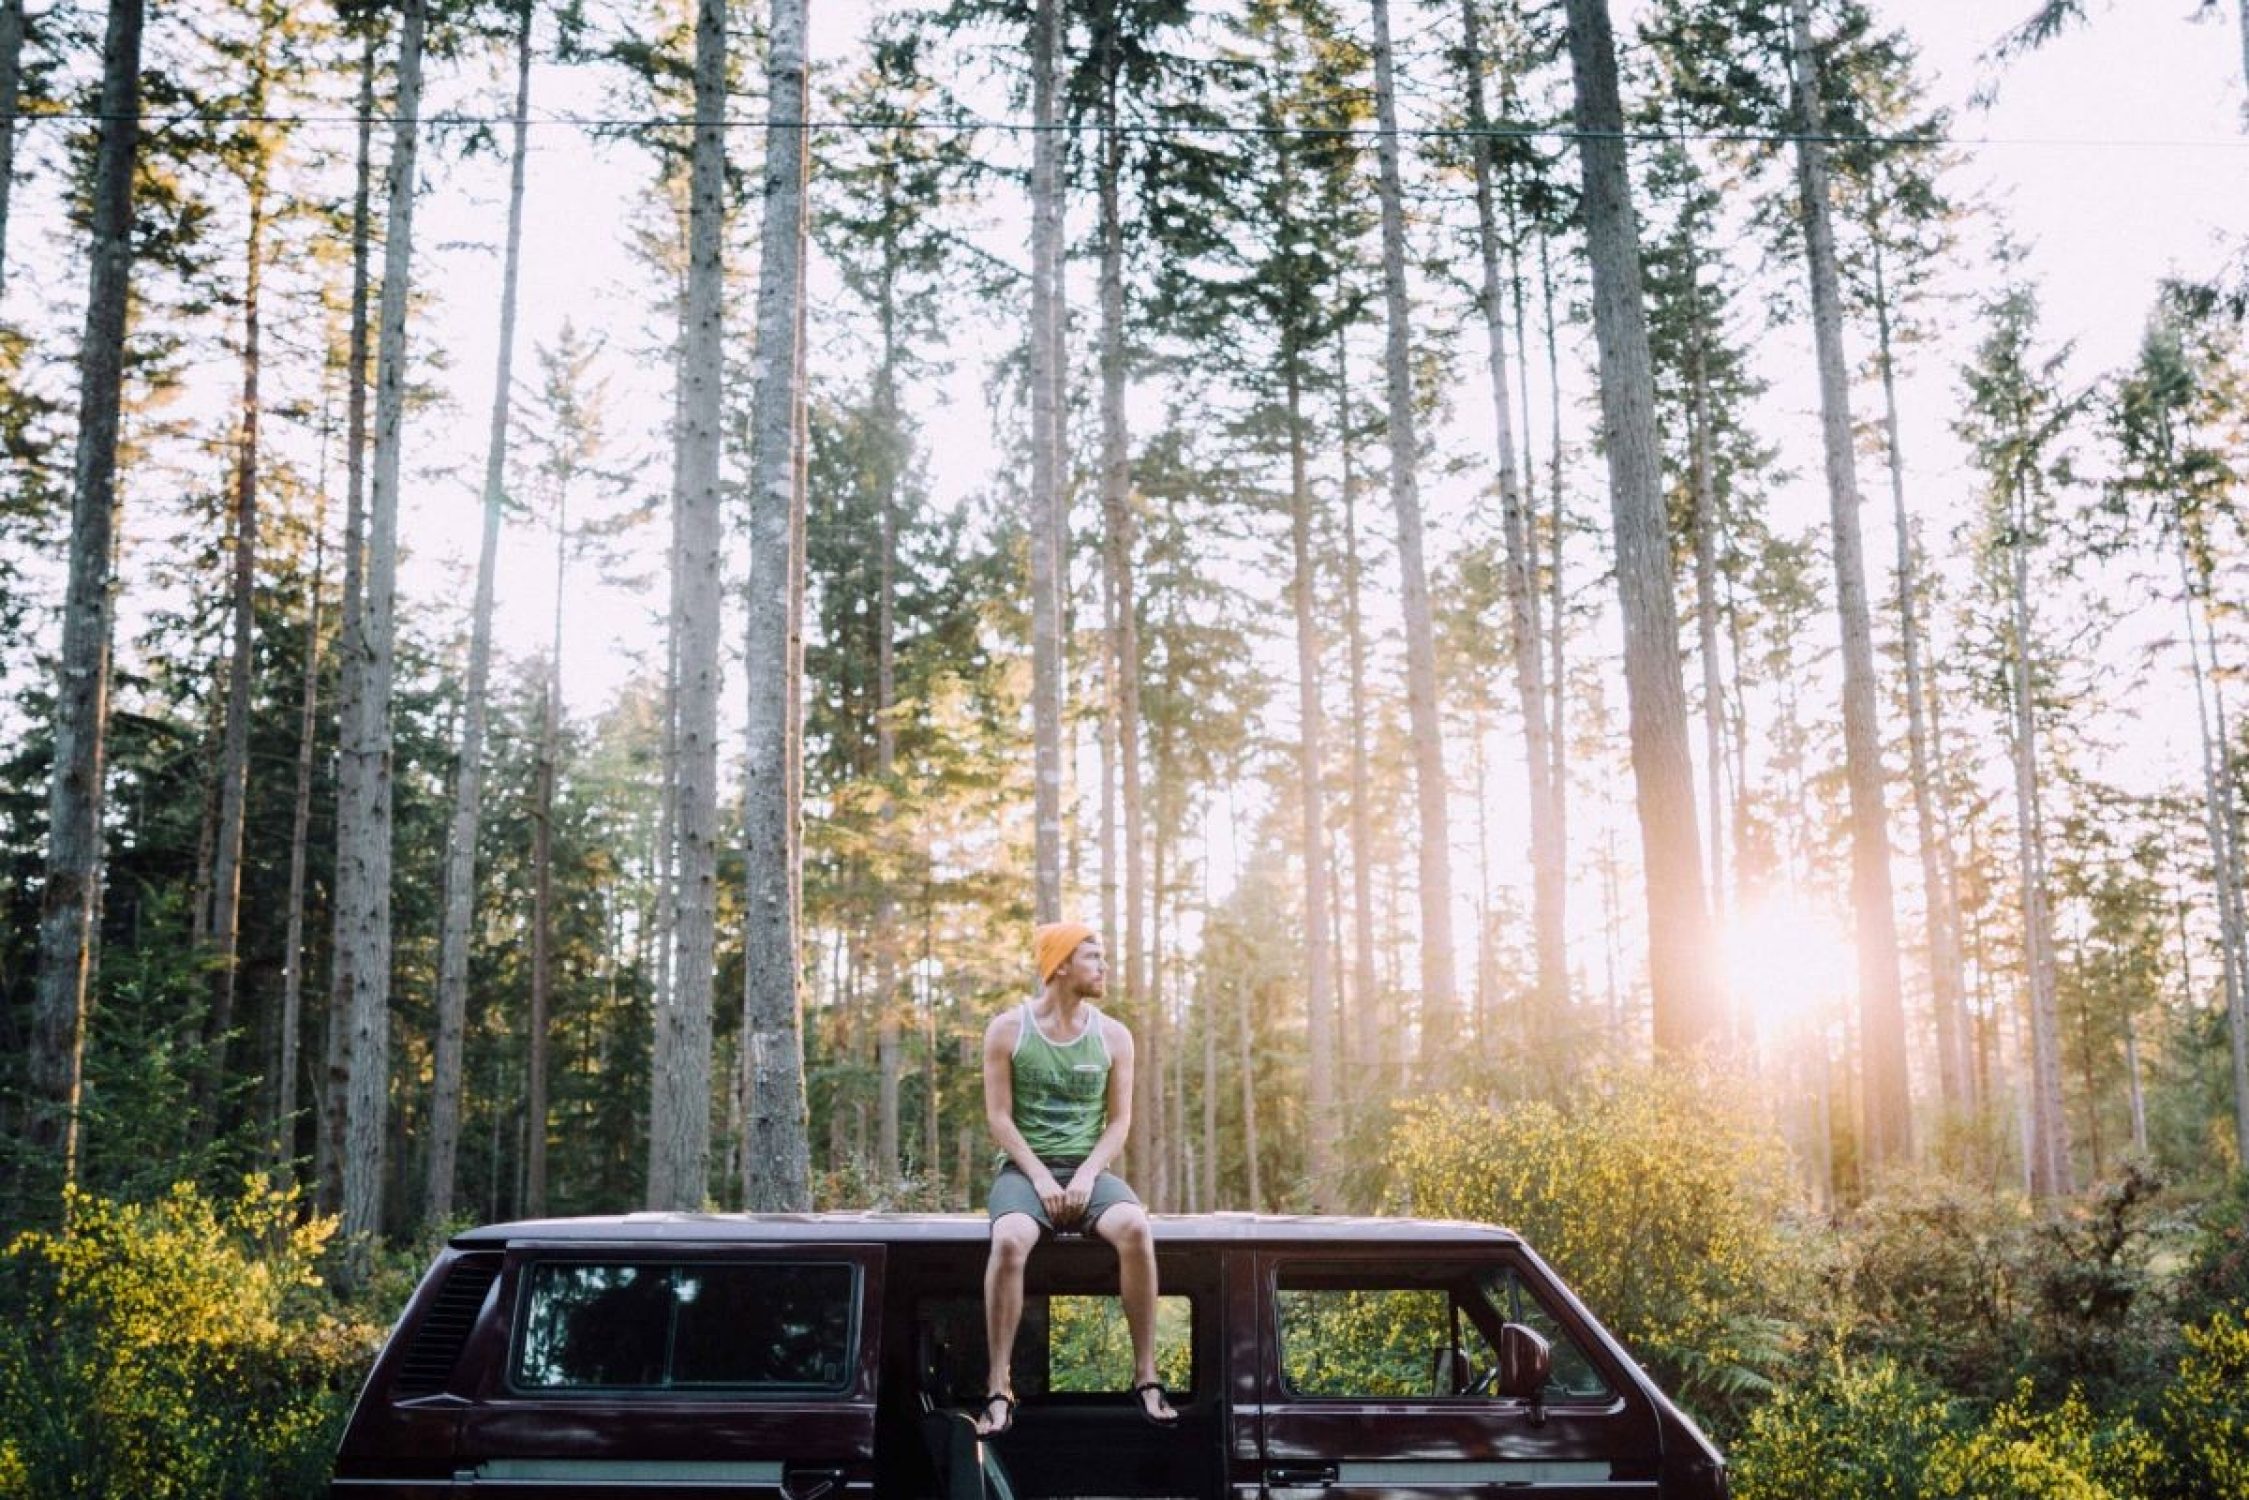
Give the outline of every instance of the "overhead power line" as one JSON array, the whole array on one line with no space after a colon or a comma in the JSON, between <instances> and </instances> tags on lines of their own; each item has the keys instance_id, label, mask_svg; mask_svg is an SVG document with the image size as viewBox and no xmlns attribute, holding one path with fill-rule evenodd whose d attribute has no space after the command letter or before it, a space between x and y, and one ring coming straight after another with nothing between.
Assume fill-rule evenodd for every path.
<instances>
[{"instance_id":1,"label":"overhead power line","mask_svg":"<svg viewBox=\"0 0 2249 1500\"><path fill-rule=\"evenodd\" d=\"M1685 141L1716 144L1783 146L1798 143L1925 150L1994 147L2137 149L2239 148L2249 144L2249 137L2171 138L2081 137L2018 137L1698 129L1669 126L1588 132L1569 125L1491 125L1477 131L1465 125L1401 127L1398 136L1417 139L1468 139L1479 135L1493 139L1571 142L1590 139L1652 144ZM664 116L533 115L528 124L603 132L690 131L712 125L729 132L803 128L816 132L1003 133L1071 132L1082 126L977 118L898 120L816 118L800 124L763 117L726 116L714 122ZM1123 134L1145 138L1268 137L1377 139L1382 133L1378 126L1276 126L1255 124L1122 122L1116 128ZM359 115L334 113L246 113L189 111L141 116L142 129L157 130L180 126L261 125L296 127L358 127ZM107 118L97 111L19 111L7 117L19 125L100 123ZM512 115L437 113L423 117L422 124L436 129L514 124ZM378 114L368 117L376 126L396 124L396 116Z\"/></svg>"}]
</instances>

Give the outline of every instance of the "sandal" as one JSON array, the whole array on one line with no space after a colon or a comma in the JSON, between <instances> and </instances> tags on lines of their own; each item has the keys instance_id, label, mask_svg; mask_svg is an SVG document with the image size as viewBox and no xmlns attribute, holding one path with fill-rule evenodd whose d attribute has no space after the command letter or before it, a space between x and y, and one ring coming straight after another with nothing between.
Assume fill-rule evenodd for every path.
<instances>
[{"instance_id":1,"label":"sandal","mask_svg":"<svg viewBox=\"0 0 2249 1500\"><path fill-rule=\"evenodd\" d=\"M976 1408L978 1414L974 1424L979 1437L996 1437L1011 1430L1017 1401L1011 1394L995 1391L984 1396ZM996 1403L1001 1408L998 1422L990 1422L992 1408Z\"/></svg>"},{"instance_id":2,"label":"sandal","mask_svg":"<svg viewBox=\"0 0 2249 1500\"><path fill-rule=\"evenodd\" d=\"M1136 1409L1144 1420L1153 1426L1168 1429L1178 1425L1180 1417L1177 1411L1170 1409L1167 1392L1161 1381L1149 1381L1133 1385L1130 1390ZM1158 1407L1152 1407L1144 1398L1145 1394L1152 1391L1157 1396ZM1160 1416L1158 1406L1169 1414Z\"/></svg>"}]
</instances>

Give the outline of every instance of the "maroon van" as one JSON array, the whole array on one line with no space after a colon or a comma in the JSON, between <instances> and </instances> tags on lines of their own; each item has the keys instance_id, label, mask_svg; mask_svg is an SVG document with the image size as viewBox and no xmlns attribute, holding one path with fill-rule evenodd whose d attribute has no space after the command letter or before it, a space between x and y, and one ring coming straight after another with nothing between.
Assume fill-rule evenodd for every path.
<instances>
[{"instance_id":1,"label":"maroon van","mask_svg":"<svg viewBox=\"0 0 2249 1500\"><path fill-rule=\"evenodd\" d=\"M1065 1237L1032 1256L1015 1364L1019 1409L1012 1432L977 1444L959 1413L982 1393L985 1220L976 1216L640 1214L498 1225L455 1236L416 1291L370 1376L340 1447L331 1493L338 1500L422 1500L473 1495L759 1500L1003 1496L1467 1500L1471 1497L1724 1499L1728 1488L1721 1457L1525 1243L1502 1228L1430 1220L1234 1215L1157 1216L1159 1368L1181 1417L1175 1428L1154 1427L1128 1395L1129 1345L1115 1298L1116 1260L1106 1246Z\"/></svg>"}]
</instances>

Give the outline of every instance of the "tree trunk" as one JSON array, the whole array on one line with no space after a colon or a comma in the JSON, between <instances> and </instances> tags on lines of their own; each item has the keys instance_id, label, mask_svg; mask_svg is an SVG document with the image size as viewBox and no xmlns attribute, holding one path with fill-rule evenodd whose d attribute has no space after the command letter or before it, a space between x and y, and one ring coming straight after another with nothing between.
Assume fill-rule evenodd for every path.
<instances>
[{"instance_id":1,"label":"tree trunk","mask_svg":"<svg viewBox=\"0 0 2249 1500\"><path fill-rule=\"evenodd\" d=\"M1843 720L1851 818L1852 888L1861 1014L1865 1159L1872 1168L1912 1154L1912 1136L1903 1015L1870 621L1859 520L1853 429L1842 333L1842 313L1821 105L1806 0L1791 0L1799 186L1821 390L1824 443L1844 671Z\"/></svg>"},{"instance_id":2,"label":"tree trunk","mask_svg":"<svg viewBox=\"0 0 2249 1500\"><path fill-rule=\"evenodd\" d=\"M1601 401L1612 497L1617 576L1622 606L1629 727L1646 885L1655 1044L1660 1054L1683 1058L1717 1037L1724 1022L1716 1000L1672 583L1671 548L1660 486L1652 378L1635 217L1631 200L1607 0L1568 0L1569 32L1599 355Z\"/></svg>"},{"instance_id":3,"label":"tree trunk","mask_svg":"<svg viewBox=\"0 0 2249 1500\"><path fill-rule=\"evenodd\" d=\"M2208 607L2198 588L2183 535L2178 541L2178 559L2185 597L2186 631L2194 682L2204 777L2207 835L2211 847L2213 882L2219 917L2221 966L2231 1057L2237 1155L2249 1161L2249 964L2242 923L2241 856L2233 812L2234 792L2214 633L2209 628ZM2203 656L2205 641L2211 658L2206 679ZM2217 698L2217 713L2213 716L2209 699Z\"/></svg>"},{"instance_id":4,"label":"tree trunk","mask_svg":"<svg viewBox=\"0 0 2249 1500\"><path fill-rule=\"evenodd\" d=\"M717 705L720 682L719 614L721 400L724 375L722 242L724 235L726 0L698 0L693 88L696 120L690 163L689 256L682 349L681 439L676 450L674 563L679 572L676 792L677 866L672 896L674 943L671 1068L652 1079L649 1205L658 1209L697 1210L709 1193L711 1063L718 831L717 790Z\"/></svg>"},{"instance_id":5,"label":"tree trunk","mask_svg":"<svg viewBox=\"0 0 2249 1500\"><path fill-rule=\"evenodd\" d=\"M40 956L28 1069L32 1097L28 1123L33 1170L42 1174L39 1218L49 1219L48 1182L68 1187L77 1181L82 1061L97 958L102 787L112 616L110 596L125 331L132 263L132 190L139 135L139 84L143 17L141 0L112 0L108 15L91 224L89 298L81 348L81 385L67 582L55 710L54 770L50 789L48 855L40 914Z\"/></svg>"},{"instance_id":6,"label":"tree trunk","mask_svg":"<svg viewBox=\"0 0 2249 1500\"><path fill-rule=\"evenodd\" d=\"M270 147L258 141L246 185L248 203L243 304L242 386L233 492L232 545L232 635L222 736L212 874L212 1005L207 1027L208 1054L201 1071L193 1135L207 1141L216 1127L219 1098L224 1087L239 975L241 871L245 832L256 619L255 609L258 524L261 305ZM253 112L263 113L265 60L261 52L252 86Z\"/></svg>"},{"instance_id":7,"label":"tree trunk","mask_svg":"<svg viewBox=\"0 0 2249 1500\"><path fill-rule=\"evenodd\" d=\"M2046 1197L2066 1196L2074 1191L2069 1132L2062 1101L2060 1029L2055 987L2041 794L2037 758L2026 532L2029 522L2024 480L2017 474L2010 499L2011 652L2008 664L2012 706L2019 869L2024 928L2028 1024L2032 1069L2030 1104L2030 1181L2032 1193Z\"/></svg>"},{"instance_id":8,"label":"tree trunk","mask_svg":"<svg viewBox=\"0 0 2249 1500\"><path fill-rule=\"evenodd\" d=\"M1316 586L1312 546L1312 497L1307 464L1300 356L1291 335L1283 333L1291 484L1292 599L1295 619L1299 717L1298 763L1304 899L1303 938L1307 976L1307 1169L1314 1212L1332 1212L1336 1206L1338 1124L1334 1082L1334 1009L1328 941L1328 899L1323 798L1323 717L1319 679L1319 645L1314 600Z\"/></svg>"},{"instance_id":9,"label":"tree trunk","mask_svg":"<svg viewBox=\"0 0 2249 1500\"><path fill-rule=\"evenodd\" d=\"M1133 572L1136 523L1131 497L1130 436L1126 411L1127 367L1120 185L1124 170L1124 144L1118 121L1119 53L1113 41L1102 49L1098 191L1100 262L1099 282L1102 449L1101 486L1111 682L1107 701L1114 738L1114 792L1107 781L1110 744L1104 743L1103 875L1106 937L1122 944L1118 1002L1139 1025L1140 1037L1153 1042L1159 1029L1144 1001L1151 992L1144 918L1147 908L1146 839L1143 832L1137 613ZM1154 1088L1162 1059L1152 1053L1135 1082L1148 1084L1135 1104L1136 1160L1154 1164L1161 1156L1166 1133ZM1122 844L1122 933L1116 931L1114 873ZM1118 22L1114 3L1103 8L1103 27L1112 34Z\"/></svg>"},{"instance_id":10,"label":"tree trunk","mask_svg":"<svg viewBox=\"0 0 2249 1500\"><path fill-rule=\"evenodd\" d=\"M1486 328L1506 561L1505 592L1510 622L1510 648L1519 710L1524 724L1533 883L1532 912L1536 972L1529 1034L1548 1049L1560 1040L1567 997L1566 940L1562 925L1563 854L1555 824L1543 654L1544 644L1537 620L1538 583L1533 522L1516 450L1498 225L1477 0L1463 0L1464 82L1472 143L1481 278L1479 298ZM1546 1050L1533 1059L1534 1073L1553 1085L1555 1066L1568 1062Z\"/></svg>"},{"instance_id":11,"label":"tree trunk","mask_svg":"<svg viewBox=\"0 0 2249 1500\"><path fill-rule=\"evenodd\" d=\"M1922 661L1918 572L1906 502L1892 345L1892 327L1880 235L1871 236L1879 365L1883 385L1885 441L1898 560L1899 609L1913 799L1927 913L1932 1004L1938 1048L1940 1092L1948 1109L1963 1111L1974 1103L1962 1007L1963 982L1957 923L1936 812L1941 793L1935 778L1924 707L1927 692Z\"/></svg>"},{"instance_id":12,"label":"tree trunk","mask_svg":"<svg viewBox=\"0 0 2249 1500\"><path fill-rule=\"evenodd\" d=\"M23 0L0 0L0 295L5 295L6 283L8 231L19 107L21 102L22 58L27 31Z\"/></svg>"},{"instance_id":13,"label":"tree trunk","mask_svg":"<svg viewBox=\"0 0 2249 1500\"><path fill-rule=\"evenodd\" d=\"M1346 551L1344 585L1349 687L1351 839L1353 871L1351 1009L1355 1025L1351 1048L1354 1057L1349 1094L1353 1114L1377 1107L1391 1087L1384 1067L1383 1050L1387 1029L1380 1025L1374 927L1372 807L1365 674L1365 642L1360 608L1361 570L1357 544L1356 506L1358 486L1354 462L1353 423L1347 342L1340 329L1336 337L1339 458L1342 470L1343 533Z\"/></svg>"},{"instance_id":14,"label":"tree trunk","mask_svg":"<svg viewBox=\"0 0 2249 1500\"><path fill-rule=\"evenodd\" d=\"M539 1218L547 1212L549 1109L549 1031L554 1010L553 823L559 770L562 633L569 543L567 481L556 497L554 610L545 684L542 691L540 737L534 771L532 822L533 838L532 861L533 902L530 1006L527 1021L526 1151L524 1213Z\"/></svg>"},{"instance_id":15,"label":"tree trunk","mask_svg":"<svg viewBox=\"0 0 2249 1500\"><path fill-rule=\"evenodd\" d=\"M313 522L314 564L306 599L305 654L291 829L279 1058L277 1066L272 1159L284 1181L294 1181L299 1052L306 957L304 913L308 858L308 836L316 758L322 591L324 582L326 493L324 486L317 496Z\"/></svg>"},{"instance_id":16,"label":"tree trunk","mask_svg":"<svg viewBox=\"0 0 2249 1500\"><path fill-rule=\"evenodd\" d=\"M896 734L895 579L897 562L898 486L905 459L905 445L896 393L897 346L894 301L895 270L886 247L879 301L882 355L876 378L876 403L883 447L879 502L876 644L876 778L880 787L882 842L889 849L894 838ZM880 879L874 910L873 942L878 1006L879 1113L877 1167L885 1186L898 1184L903 1174L901 1100L903 1066L902 999L899 993L896 882L905 872L894 867L894 874ZM886 177L884 211L887 216L898 211Z\"/></svg>"},{"instance_id":17,"label":"tree trunk","mask_svg":"<svg viewBox=\"0 0 2249 1500\"><path fill-rule=\"evenodd\" d=\"M1567 593L1562 544L1567 530L1563 453L1563 406L1554 287L1548 238L1542 233L1539 240L1542 287L1542 318L1549 387L1549 509L1546 564L1549 605L1547 610L1549 743L1552 760L1547 783L1552 803L1551 825L1562 876L1553 919L1567 936L1569 821L1568 743L1566 730L1567 682Z\"/></svg>"},{"instance_id":18,"label":"tree trunk","mask_svg":"<svg viewBox=\"0 0 2249 1500\"><path fill-rule=\"evenodd\" d=\"M345 727L339 795L335 963L349 1010L348 1070L342 1162L342 1230L348 1236L375 1236L382 1231L389 1091L388 1008L391 955L392 783L390 718L394 662L397 531L406 368L406 319L410 280L425 0L405 0L395 90L395 114L377 334L376 419L368 508L368 547L360 634L344 645L361 659L362 692Z\"/></svg>"},{"instance_id":19,"label":"tree trunk","mask_svg":"<svg viewBox=\"0 0 2249 1500\"><path fill-rule=\"evenodd\" d=\"M352 226L352 272L346 380L347 497L344 540L343 597L338 641L338 807L340 813L349 769L342 754L345 727L355 720L364 690L364 665L357 645L363 629L366 530L367 378L370 347L369 316L374 101L382 28L370 27L361 60ZM320 1208L340 1212L343 1195L342 1166L350 1069L351 993L332 942L330 988L320 1126L316 1138L315 1176Z\"/></svg>"},{"instance_id":20,"label":"tree trunk","mask_svg":"<svg viewBox=\"0 0 2249 1500\"><path fill-rule=\"evenodd\" d=\"M1415 749L1421 913L1420 956L1422 994L1420 1064L1425 1081L1440 1081L1449 1075L1458 1017L1452 928L1448 793L1437 688L1434 633L1423 553L1423 528L1417 480L1419 441L1413 388L1411 332L1405 278L1406 254L1393 52L1388 0L1372 0L1378 127L1377 131L1387 337L1386 352L1391 490L1397 517L1410 726Z\"/></svg>"},{"instance_id":21,"label":"tree trunk","mask_svg":"<svg viewBox=\"0 0 2249 1500\"><path fill-rule=\"evenodd\" d=\"M1728 903L1724 829L1725 758L1723 664L1720 653L1717 550L1720 525L1713 459L1706 353L1698 307L1690 361L1690 437L1693 496L1695 603L1702 693L1711 916L1715 927L1723 928ZM1731 1004L1720 979L1721 1002ZM1692 294L1699 303L1699 281Z\"/></svg>"},{"instance_id":22,"label":"tree trunk","mask_svg":"<svg viewBox=\"0 0 2249 1500\"><path fill-rule=\"evenodd\" d=\"M752 1211L806 1211L812 1206L802 1027L797 798L802 769L796 744L801 706L795 690L806 495L799 461L804 371L802 306L807 214L807 42L805 0L776 0L767 70L771 118L765 174L750 472L752 565L747 644L753 678L748 710L748 759L745 822L746 905L744 1034L750 1051L744 1168L745 1202Z\"/></svg>"},{"instance_id":23,"label":"tree trunk","mask_svg":"<svg viewBox=\"0 0 2249 1500\"><path fill-rule=\"evenodd\" d=\"M444 873L427 1173L426 1222L439 1225L452 1215L459 1130L469 947L475 888L475 853L479 827L497 553L504 508L526 165L533 6L522 7L517 36L517 72L509 206L504 251L499 340L483 488L483 522L473 608L469 656Z\"/></svg>"},{"instance_id":24,"label":"tree trunk","mask_svg":"<svg viewBox=\"0 0 2249 1500\"><path fill-rule=\"evenodd\" d=\"M1263 1211L1264 1205L1261 1176L1257 1103L1258 1097L1253 1045L1255 992L1253 985L1244 980L1237 980L1241 1002L1237 1009L1240 1100L1243 1120L1242 1146L1246 1165L1247 1201L1244 1207L1251 1212Z\"/></svg>"},{"instance_id":25,"label":"tree trunk","mask_svg":"<svg viewBox=\"0 0 2249 1500\"><path fill-rule=\"evenodd\" d=\"M1062 917L1062 729L1065 669L1062 628L1063 555L1058 542L1063 522L1060 386L1060 304L1063 254L1057 128L1057 68L1063 22L1061 0L1035 0L1031 41L1034 113L1032 184L1031 387L1032 469L1026 530L1031 564L1035 762L1035 856L1034 921L1045 923Z\"/></svg>"}]
</instances>

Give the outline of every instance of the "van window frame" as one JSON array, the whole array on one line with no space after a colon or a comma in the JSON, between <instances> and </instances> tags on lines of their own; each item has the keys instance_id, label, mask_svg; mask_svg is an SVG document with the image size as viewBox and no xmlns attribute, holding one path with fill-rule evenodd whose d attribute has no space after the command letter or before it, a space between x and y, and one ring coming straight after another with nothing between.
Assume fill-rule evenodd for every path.
<instances>
[{"instance_id":1,"label":"van window frame","mask_svg":"<svg viewBox=\"0 0 2249 1500\"><path fill-rule=\"evenodd\" d=\"M510 1397L536 1401L689 1401L801 1403L852 1400L858 1388L866 1328L866 1265L860 1258L788 1246L760 1246L729 1250L607 1244L598 1246L529 1248L510 1258L517 1285L501 1367L501 1388ZM797 1267L841 1268L849 1274L849 1306L837 1380L826 1384L778 1384L670 1383L677 1329L676 1274L683 1269L716 1267L770 1270ZM664 1271L673 1277L674 1296L664 1337L664 1384L546 1386L523 1384L518 1378L523 1341L531 1314L534 1280L542 1267L555 1266L626 1266Z\"/></svg>"}]
</instances>

